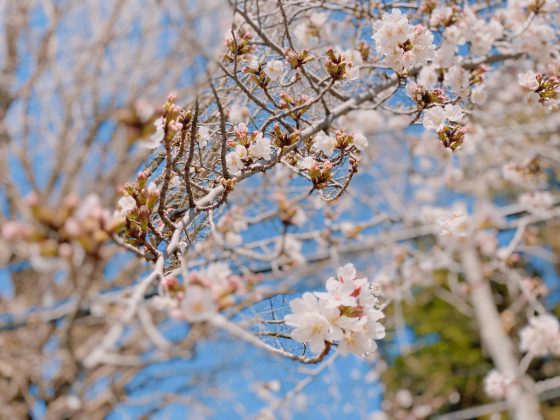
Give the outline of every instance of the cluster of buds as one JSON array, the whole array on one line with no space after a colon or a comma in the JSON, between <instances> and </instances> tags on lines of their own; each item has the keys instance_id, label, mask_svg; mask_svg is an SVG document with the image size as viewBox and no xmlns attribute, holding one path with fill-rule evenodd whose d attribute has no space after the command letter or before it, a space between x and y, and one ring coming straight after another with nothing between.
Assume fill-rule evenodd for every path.
<instances>
[{"instance_id":1,"label":"cluster of buds","mask_svg":"<svg viewBox=\"0 0 560 420\"><path fill-rule=\"evenodd\" d=\"M337 130L335 134L336 144L336 148L341 150L345 150L351 146L355 146L359 150L363 150L367 147L368 143L367 139L363 134L359 133L352 133L346 132L342 130Z\"/></svg>"},{"instance_id":2,"label":"cluster of buds","mask_svg":"<svg viewBox=\"0 0 560 420\"><path fill-rule=\"evenodd\" d=\"M360 151L364 150L368 146L368 142L365 136L361 133L351 133L341 130L337 130L335 136L336 137L329 136L322 132L318 133L315 137L312 143L307 146L312 147L316 150L319 151L328 157L337 149L343 151L353 146Z\"/></svg>"},{"instance_id":3,"label":"cluster of buds","mask_svg":"<svg viewBox=\"0 0 560 420\"><path fill-rule=\"evenodd\" d=\"M341 130L337 130L335 135L336 141L336 147L339 149L344 150L352 144L353 144L353 136L351 133L345 132Z\"/></svg>"},{"instance_id":4,"label":"cluster of buds","mask_svg":"<svg viewBox=\"0 0 560 420\"><path fill-rule=\"evenodd\" d=\"M527 187L534 188L545 184L547 179L547 174L543 166L538 157L530 158L522 162L505 164L503 168L503 175L505 179L513 183Z\"/></svg>"},{"instance_id":5,"label":"cluster of buds","mask_svg":"<svg viewBox=\"0 0 560 420\"><path fill-rule=\"evenodd\" d=\"M69 261L77 255L78 250L81 255L86 254L96 258L102 257L102 246L111 236L122 228L123 220L118 214L112 215L101 204L97 195L89 195L82 201L77 197L72 195L65 198L57 209L52 209L41 204L37 195L33 193L26 200L29 210L29 220L24 222L14 220L6 222L2 228L1 235L7 241L16 244L27 244L20 249L33 250L34 257L42 259L47 258L59 258Z\"/></svg>"},{"instance_id":6,"label":"cluster of buds","mask_svg":"<svg viewBox=\"0 0 560 420\"><path fill-rule=\"evenodd\" d=\"M328 73L334 81L340 81L345 79L349 77L352 68L352 64L347 61L345 55L339 53L331 48L326 51L327 57L325 60L325 67Z\"/></svg>"},{"instance_id":7,"label":"cluster of buds","mask_svg":"<svg viewBox=\"0 0 560 420\"><path fill-rule=\"evenodd\" d=\"M471 86L474 85L479 84L484 82L485 76L486 74L490 69L487 65L483 64L481 65L480 65L475 69L470 72L470 75L469 82Z\"/></svg>"},{"instance_id":8,"label":"cluster of buds","mask_svg":"<svg viewBox=\"0 0 560 420\"><path fill-rule=\"evenodd\" d=\"M435 129L443 145L452 150L456 150L463 142L466 130L462 124L463 114L461 106L448 104L444 107L437 105L426 110L424 114L423 124L426 129Z\"/></svg>"},{"instance_id":9,"label":"cluster of buds","mask_svg":"<svg viewBox=\"0 0 560 420\"><path fill-rule=\"evenodd\" d=\"M364 63L368 61L370 54L370 45L366 42L364 41L360 41L358 48L358 50L361 55L362 60Z\"/></svg>"},{"instance_id":10,"label":"cluster of buds","mask_svg":"<svg viewBox=\"0 0 560 420\"><path fill-rule=\"evenodd\" d=\"M302 225L306 221L306 217L303 209L294 202L290 200L286 197L284 193L278 193L275 198L277 202L278 208L278 215L283 224L287 226L292 225Z\"/></svg>"},{"instance_id":11,"label":"cluster of buds","mask_svg":"<svg viewBox=\"0 0 560 420\"><path fill-rule=\"evenodd\" d=\"M167 100L163 107L163 109L168 130L172 134L174 134L189 126L192 120L193 116L192 111L188 110L184 110L179 106L175 102L177 98L177 94L173 92L168 95Z\"/></svg>"},{"instance_id":12,"label":"cluster of buds","mask_svg":"<svg viewBox=\"0 0 560 420\"><path fill-rule=\"evenodd\" d=\"M444 146L454 151L462 145L466 131L466 128L457 124L448 125L437 133L439 138Z\"/></svg>"},{"instance_id":13,"label":"cluster of buds","mask_svg":"<svg viewBox=\"0 0 560 420\"><path fill-rule=\"evenodd\" d=\"M527 72L529 73L519 74L519 84L527 91L531 93L531 99L544 105L551 105L555 103L560 96L560 81L558 77L554 75L547 75L540 73Z\"/></svg>"},{"instance_id":14,"label":"cluster of buds","mask_svg":"<svg viewBox=\"0 0 560 420\"><path fill-rule=\"evenodd\" d=\"M323 189L327 187L332 178L332 169L333 165L329 160L325 160L323 163L314 161L309 168L309 175L315 189Z\"/></svg>"},{"instance_id":15,"label":"cluster of buds","mask_svg":"<svg viewBox=\"0 0 560 420\"><path fill-rule=\"evenodd\" d=\"M137 176L136 184L128 183L124 185L124 194L121 198L118 203L120 214L125 217L126 221L125 230L125 236L130 244L137 246L144 244L145 236L149 230L151 223L151 217L160 196L159 190L154 182L147 185L147 176L144 172L140 172Z\"/></svg>"},{"instance_id":16,"label":"cluster of buds","mask_svg":"<svg viewBox=\"0 0 560 420\"><path fill-rule=\"evenodd\" d=\"M233 190L238 179L235 177L227 179L223 178L220 181L221 185L224 187L225 191L229 192Z\"/></svg>"},{"instance_id":17,"label":"cluster of buds","mask_svg":"<svg viewBox=\"0 0 560 420\"><path fill-rule=\"evenodd\" d=\"M280 93L280 97L279 108L286 110L293 110L288 113L289 117L295 120L299 120L308 110L309 97L306 95L302 95L298 97L292 97L284 91Z\"/></svg>"},{"instance_id":18,"label":"cluster of buds","mask_svg":"<svg viewBox=\"0 0 560 420\"><path fill-rule=\"evenodd\" d=\"M424 109L430 105L435 104L441 104L446 103L450 100L445 94L444 90L439 88L433 89L425 89L424 87L413 82L409 82L406 87L407 93L410 97L417 105L419 110Z\"/></svg>"},{"instance_id":19,"label":"cluster of buds","mask_svg":"<svg viewBox=\"0 0 560 420\"><path fill-rule=\"evenodd\" d=\"M228 62L232 62L247 55L252 53L255 49L255 46L253 42L253 35L245 27L245 25L241 25L237 30L226 37L225 44L226 48L225 59Z\"/></svg>"},{"instance_id":20,"label":"cluster of buds","mask_svg":"<svg viewBox=\"0 0 560 420\"><path fill-rule=\"evenodd\" d=\"M234 127L234 133L236 140L229 140L227 144L231 147L236 147L237 143L247 148L249 147L251 143L255 140L259 132L257 131L250 133L249 132L247 125L243 123L239 123L238 125Z\"/></svg>"},{"instance_id":21,"label":"cluster of buds","mask_svg":"<svg viewBox=\"0 0 560 420\"><path fill-rule=\"evenodd\" d=\"M557 7L555 1L547 0L533 0L528 4L527 9L529 13L533 13L536 15L540 13L547 12L549 12L551 8Z\"/></svg>"},{"instance_id":22,"label":"cluster of buds","mask_svg":"<svg viewBox=\"0 0 560 420\"><path fill-rule=\"evenodd\" d=\"M426 1L421 9L429 14L430 18L429 22L431 27L437 27L442 26L443 28L447 28L459 22L461 18L461 8L457 5L453 5L449 6L439 7L437 1Z\"/></svg>"},{"instance_id":23,"label":"cluster of buds","mask_svg":"<svg viewBox=\"0 0 560 420\"><path fill-rule=\"evenodd\" d=\"M419 12L423 14L427 14L431 15L431 14L438 6L439 5L437 0L423 0L419 8Z\"/></svg>"},{"instance_id":24,"label":"cluster of buds","mask_svg":"<svg viewBox=\"0 0 560 420\"><path fill-rule=\"evenodd\" d=\"M272 136L274 144L278 147L282 149L286 147L289 147L298 142L301 136L299 130L295 130L290 133L282 131L279 124L275 124L272 131Z\"/></svg>"},{"instance_id":25,"label":"cluster of buds","mask_svg":"<svg viewBox=\"0 0 560 420\"><path fill-rule=\"evenodd\" d=\"M144 99L139 99L129 106L128 107L116 110L113 116L115 122L122 126L124 128L128 143L131 144L135 142L139 139L150 137L153 133L153 126L156 119L160 116L162 111L159 107Z\"/></svg>"},{"instance_id":26,"label":"cluster of buds","mask_svg":"<svg viewBox=\"0 0 560 420\"><path fill-rule=\"evenodd\" d=\"M305 49L298 53L294 49L290 49L285 52L286 58L288 62L293 69L297 69L302 67L305 64L313 60L314 56L309 53L309 50Z\"/></svg>"},{"instance_id":27,"label":"cluster of buds","mask_svg":"<svg viewBox=\"0 0 560 420\"><path fill-rule=\"evenodd\" d=\"M184 110L175 103L177 95L173 92L168 95L167 100L163 107L163 116L157 119L154 124L156 131L151 137L149 143L145 144L146 147L150 149L156 149L165 141L171 141L177 133L188 128L192 120L193 116L192 111Z\"/></svg>"},{"instance_id":28,"label":"cluster of buds","mask_svg":"<svg viewBox=\"0 0 560 420\"><path fill-rule=\"evenodd\" d=\"M243 72L250 75L251 80L259 87L265 90L270 83L271 79L265 70L265 66L260 62L256 61L251 63L243 69Z\"/></svg>"},{"instance_id":29,"label":"cluster of buds","mask_svg":"<svg viewBox=\"0 0 560 420\"><path fill-rule=\"evenodd\" d=\"M159 293L154 302L159 309L167 309L173 318L195 323L207 321L216 313L235 303L235 298L252 290L261 278L252 274L241 276L233 274L226 263L215 263L210 265L204 270L190 273L182 284L177 278L172 276L166 277L160 282Z\"/></svg>"}]
</instances>

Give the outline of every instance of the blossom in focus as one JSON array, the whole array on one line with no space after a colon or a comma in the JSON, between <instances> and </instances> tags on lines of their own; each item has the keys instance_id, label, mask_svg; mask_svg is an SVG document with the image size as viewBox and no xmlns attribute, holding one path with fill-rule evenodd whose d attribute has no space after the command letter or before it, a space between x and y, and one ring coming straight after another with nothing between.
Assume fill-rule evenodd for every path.
<instances>
[{"instance_id":1,"label":"blossom in focus","mask_svg":"<svg viewBox=\"0 0 560 420\"><path fill-rule=\"evenodd\" d=\"M425 128L429 129L433 129L437 131L443 130L447 124L447 121L460 122L463 116L463 113L461 107L457 105L451 105L449 104L444 107L436 106L429 109L425 111L423 120L423 124Z\"/></svg>"},{"instance_id":2,"label":"blossom in focus","mask_svg":"<svg viewBox=\"0 0 560 420\"><path fill-rule=\"evenodd\" d=\"M311 350L315 353L319 353L323 351L325 346L325 341L327 340L330 326L328 321L319 311L319 304L317 298L311 293L305 293L302 298L295 299L290 302L291 314L286 315L285 320L286 324L295 328L291 331L291 337L295 340L302 343L308 343Z\"/></svg>"},{"instance_id":3,"label":"blossom in focus","mask_svg":"<svg viewBox=\"0 0 560 420\"><path fill-rule=\"evenodd\" d=\"M321 293L317 292L316 295L324 299L328 308L335 308L341 306L357 306L357 301L353 295L355 287L351 280L347 281L339 280L332 277L327 280L326 285L327 293Z\"/></svg>"},{"instance_id":4,"label":"blossom in focus","mask_svg":"<svg viewBox=\"0 0 560 420\"><path fill-rule=\"evenodd\" d=\"M349 263L344 266L338 268L337 271L337 275L338 279L342 282L346 281L350 281L356 278L357 271L356 270L353 264Z\"/></svg>"},{"instance_id":5,"label":"blossom in focus","mask_svg":"<svg viewBox=\"0 0 560 420\"><path fill-rule=\"evenodd\" d=\"M263 137L263 133L259 133L256 138L253 144L249 148L249 152L254 158L258 159L262 158L266 160L271 160L272 149L271 140L272 139Z\"/></svg>"},{"instance_id":6,"label":"blossom in focus","mask_svg":"<svg viewBox=\"0 0 560 420\"><path fill-rule=\"evenodd\" d=\"M413 25L409 24L407 17L401 14L400 9L393 9L391 13L384 13L383 18L373 23L373 38L376 43L376 47L378 52L385 57L388 65L396 71L400 71L411 67L417 65L425 64L434 57L435 46L433 44L434 36L429 30L421 25Z\"/></svg>"},{"instance_id":7,"label":"blossom in focus","mask_svg":"<svg viewBox=\"0 0 560 420\"><path fill-rule=\"evenodd\" d=\"M244 163L241 161L247 157L247 149L241 145L237 145L234 151L231 152L226 155L226 163L229 171L233 173L233 174L237 174L240 170L240 169L244 167Z\"/></svg>"},{"instance_id":8,"label":"blossom in focus","mask_svg":"<svg viewBox=\"0 0 560 420\"><path fill-rule=\"evenodd\" d=\"M291 333L291 337L295 340L302 343L309 343L312 349L316 353L324 349L325 342L338 345L338 349L341 355L352 353L358 355L368 354L376 350L377 346L375 340L385 337L385 329L379 321L384 317L383 312L376 308L377 299L372 292L372 284L365 278L356 278L356 270L351 263L337 269L337 278L332 277L327 280L326 286L327 292L305 293L302 298L295 299L290 304L292 313L285 316L286 324L295 328Z\"/></svg>"}]
</instances>

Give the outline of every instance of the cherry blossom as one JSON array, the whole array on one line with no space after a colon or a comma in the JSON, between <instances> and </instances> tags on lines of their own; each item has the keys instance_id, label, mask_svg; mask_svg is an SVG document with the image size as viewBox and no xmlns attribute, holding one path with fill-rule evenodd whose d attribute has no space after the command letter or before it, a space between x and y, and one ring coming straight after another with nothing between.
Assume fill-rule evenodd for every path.
<instances>
[{"instance_id":1,"label":"cherry blossom","mask_svg":"<svg viewBox=\"0 0 560 420\"><path fill-rule=\"evenodd\" d=\"M118 206L119 208L120 214L125 215L129 213L136 208L136 201L130 196L126 195L126 196L121 197L118 202Z\"/></svg>"},{"instance_id":2,"label":"cherry blossom","mask_svg":"<svg viewBox=\"0 0 560 420\"><path fill-rule=\"evenodd\" d=\"M247 343L235 357L252 357L251 345L286 368L286 376L258 378L257 394L266 400L261 413L245 412L257 418L290 416L310 378L342 360L331 354L364 356L368 372L348 372L357 381L384 383L385 418L423 418L468 405L464 384L455 381L453 389L424 387L433 370L415 372L411 383L408 361L435 349L434 340L457 353L460 344L426 330L434 320L432 310L458 312L468 340L485 359L469 372L490 397L505 400L481 409L508 409L512 418L540 418L539 404L554 357L560 356L560 329L551 278L557 254L560 80L558 45L558 0L375 2L332 0L326 2L192 0L178 14L162 4L149 9L113 7L114 0L92 25L71 24L88 5L49 9L50 2L5 2L7 39L8 61L0 87L0 114L4 120L0 156L2 211L0 245L1 282L12 289L0 295L6 314L0 315L0 329L7 340L0 365L18 367L3 373L9 382L34 385L38 393L16 386L4 404L15 419L40 409L48 417L109 417L122 407L102 401L135 401L128 373L185 356L181 362L200 370L195 358L213 359L214 342L224 336ZM88 396L96 383L112 383L94 392L97 404L71 400L74 393ZM344 394L343 414L359 417L366 414ZM208 377L214 396L224 396L228 382ZM164 393L156 406L194 400ZM46 376L37 374L44 360L58 361ZM71 34L82 48L68 48L60 33ZM384 310L391 314L387 346L377 342L385 339ZM165 38L152 29L154 22L168 22ZM44 25L27 24L34 15L46 16ZM342 266L330 277L326 267L356 259ZM400 338L414 329L414 347ZM417 309L428 312L427 319L409 317ZM319 364L306 370L291 362ZM231 359L216 355L224 370ZM362 395L374 401L375 386ZM386 381L396 370L403 380ZM292 385L288 372L303 378ZM318 277L325 286L310 291ZM484 381L479 373L494 365ZM331 381L332 390L348 381ZM73 31L82 25L88 37ZM372 271L373 281L360 274Z\"/></svg>"},{"instance_id":3,"label":"cherry blossom","mask_svg":"<svg viewBox=\"0 0 560 420\"><path fill-rule=\"evenodd\" d=\"M272 60L266 64L266 72L268 76L269 77L274 81L280 81L283 76L284 72L284 62L283 62L279 60Z\"/></svg>"},{"instance_id":4,"label":"cherry blossom","mask_svg":"<svg viewBox=\"0 0 560 420\"><path fill-rule=\"evenodd\" d=\"M187 288L184 299L181 302L181 311L187 321L192 322L199 322L208 320L216 313L217 307L214 298L209 290L198 286L192 286Z\"/></svg>"},{"instance_id":5,"label":"cherry blossom","mask_svg":"<svg viewBox=\"0 0 560 420\"><path fill-rule=\"evenodd\" d=\"M436 222L440 225L441 231L441 235L446 236L456 236L460 237L468 235L469 221L467 215L461 210L455 210L439 218Z\"/></svg>"},{"instance_id":6,"label":"cherry blossom","mask_svg":"<svg viewBox=\"0 0 560 420\"><path fill-rule=\"evenodd\" d=\"M368 145L368 141L366 137L361 133L355 133L353 139L353 143L359 151L360 150L364 150L366 149Z\"/></svg>"},{"instance_id":7,"label":"cherry blossom","mask_svg":"<svg viewBox=\"0 0 560 420\"><path fill-rule=\"evenodd\" d=\"M311 351L318 353L322 352L325 347L325 342L329 336L330 324L325 316L322 315L319 310L319 300L311 293L305 293L302 298L295 299L290 302L291 314L285 316L285 323L290 326L295 327L292 331L291 335L293 339L299 342L309 344Z\"/></svg>"},{"instance_id":8,"label":"cherry blossom","mask_svg":"<svg viewBox=\"0 0 560 420\"><path fill-rule=\"evenodd\" d=\"M449 104L444 107L438 106L433 107L425 111L424 115L423 124L425 128L429 129L433 129L437 131L443 130L449 121L454 122L460 122L463 117L463 112L460 106L456 105L451 105Z\"/></svg>"},{"instance_id":9,"label":"cherry blossom","mask_svg":"<svg viewBox=\"0 0 560 420\"><path fill-rule=\"evenodd\" d=\"M325 154L326 156L330 156L333 152L337 144L336 139L331 136L329 136L323 132L320 132L315 139L315 149Z\"/></svg>"},{"instance_id":10,"label":"cherry blossom","mask_svg":"<svg viewBox=\"0 0 560 420\"><path fill-rule=\"evenodd\" d=\"M295 327L291 335L297 342L308 343L315 347L314 352L322 351L326 342L338 342L338 351L343 355L350 353L361 355L367 354L375 351L377 347L375 341L381 339L385 336L385 329L379 322L384 316L381 310L376 309L377 299L372 292L371 285L366 278L356 278L356 270L351 263L337 269L337 278L332 277L327 280L326 285L327 292L305 293L302 298L295 299L290 302L292 313L285 316L286 324Z\"/></svg>"},{"instance_id":11,"label":"cherry blossom","mask_svg":"<svg viewBox=\"0 0 560 420\"><path fill-rule=\"evenodd\" d=\"M263 137L262 133L259 133L251 146L250 145L249 152L250 154L257 159L261 159L262 158L266 160L270 160L272 152L272 147L270 138Z\"/></svg>"},{"instance_id":12,"label":"cherry blossom","mask_svg":"<svg viewBox=\"0 0 560 420\"><path fill-rule=\"evenodd\" d=\"M529 324L520 331L520 343L519 347L522 352L530 352L535 356L544 356L548 354L560 355L560 324L558 320L555 316L548 314L531 317L529 320Z\"/></svg>"},{"instance_id":13,"label":"cherry blossom","mask_svg":"<svg viewBox=\"0 0 560 420\"><path fill-rule=\"evenodd\" d=\"M377 51L385 57L388 66L398 71L406 69L418 64L426 64L428 60L434 57L435 46L433 44L433 34L424 27L420 25L414 26L409 23L406 15L402 15L399 9L393 9L391 13L384 13L383 18L373 23L373 29L374 33L373 38L375 40Z\"/></svg>"},{"instance_id":14,"label":"cherry blossom","mask_svg":"<svg viewBox=\"0 0 560 420\"><path fill-rule=\"evenodd\" d=\"M249 111L248 107L245 106L240 104L235 104L231 107L229 115L229 120L234 124L243 122L247 119L249 115Z\"/></svg>"},{"instance_id":15,"label":"cherry blossom","mask_svg":"<svg viewBox=\"0 0 560 420\"><path fill-rule=\"evenodd\" d=\"M148 149L152 150L158 148L161 144L164 138L165 132L165 122L162 116L155 121L154 125L156 128L156 132L150 137L149 141L144 143L143 146Z\"/></svg>"},{"instance_id":16,"label":"cherry blossom","mask_svg":"<svg viewBox=\"0 0 560 420\"><path fill-rule=\"evenodd\" d=\"M493 368L484 379L484 388L485 392L489 397L497 399L502 399L506 397L507 393L508 386L511 382L511 379L507 378L498 371Z\"/></svg>"}]
</instances>

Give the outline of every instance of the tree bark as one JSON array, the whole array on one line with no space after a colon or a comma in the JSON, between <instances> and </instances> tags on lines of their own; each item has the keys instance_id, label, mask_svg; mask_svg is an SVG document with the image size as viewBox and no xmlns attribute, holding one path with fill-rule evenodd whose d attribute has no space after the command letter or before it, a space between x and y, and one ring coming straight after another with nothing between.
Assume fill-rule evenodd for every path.
<instances>
[{"instance_id":1,"label":"tree bark","mask_svg":"<svg viewBox=\"0 0 560 420\"><path fill-rule=\"evenodd\" d=\"M514 349L513 343L503 329L499 313L495 303L489 283L484 279L478 257L474 246L468 244L462 253L462 261L466 279L471 288L471 297L477 320L480 329L483 346L487 349L494 364L503 375L517 378L518 372L519 360ZM542 418L539 402L532 379L526 375L516 380L508 387L507 400L514 420L538 420Z\"/></svg>"}]
</instances>

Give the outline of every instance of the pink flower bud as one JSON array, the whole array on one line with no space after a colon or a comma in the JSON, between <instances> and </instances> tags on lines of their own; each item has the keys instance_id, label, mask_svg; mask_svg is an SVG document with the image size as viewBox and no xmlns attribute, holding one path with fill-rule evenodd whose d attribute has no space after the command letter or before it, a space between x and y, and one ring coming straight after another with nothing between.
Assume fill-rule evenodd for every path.
<instances>
[{"instance_id":1,"label":"pink flower bud","mask_svg":"<svg viewBox=\"0 0 560 420\"><path fill-rule=\"evenodd\" d=\"M58 252L60 256L66 258L71 257L73 253L73 249L71 245L67 243L64 243L60 244Z\"/></svg>"},{"instance_id":2,"label":"pink flower bud","mask_svg":"<svg viewBox=\"0 0 560 420\"><path fill-rule=\"evenodd\" d=\"M161 283L163 287L167 290L174 287L178 284L178 281L176 277L172 276L167 276L169 277L164 277L164 278Z\"/></svg>"},{"instance_id":3,"label":"pink flower bud","mask_svg":"<svg viewBox=\"0 0 560 420\"><path fill-rule=\"evenodd\" d=\"M19 240L25 239L27 237L31 234L31 228L28 226L18 221L12 220L6 222L2 228L1 232L1 236L8 241Z\"/></svg>"},{"instance_id":4,"label":"pink flower bud","mask_svg":"<svg viewBox=\"0 0 560 420\"><path fill-rule=\"evenodd\" d=\"M78 196L74 194L71 194L64 198L64 205L71 208L75 207L79 204L79 200L80 200Z\"/></svg>"},{"instance_id":5,"label":"pink flower bud","mask_svg":"<svg viewBox=\"0 0 560 420\"><path fill-rule=\"evenodd\" d=\"M71 218L66 221L66 222L64 226L65 231L71 236L75 237L80 235L83 232L80 224L75 218Z\"/></svg>"},{"instance_id":6,"label":"pink flower bud","mask_svg":"<svg viewBox=\"0 0 560 420\"><path fill-rule=\"evenodd\" d=\"M139 212L139 217L145 220L149 220L151 213L150 209L146 206L144 205L140 207Z\"/></svg>"},{"instance_id":7,"label":"pink flower bud","mask_svg":"<svg viewBox=\"0 0 560 420\"><path fill-rule=\"evenodd\" d=\"M26 197L25 198L25 203L30 206L35 206L39 204L39 197L37 193L36 192L32 192Z\"/></svg>"}]
</instances>

